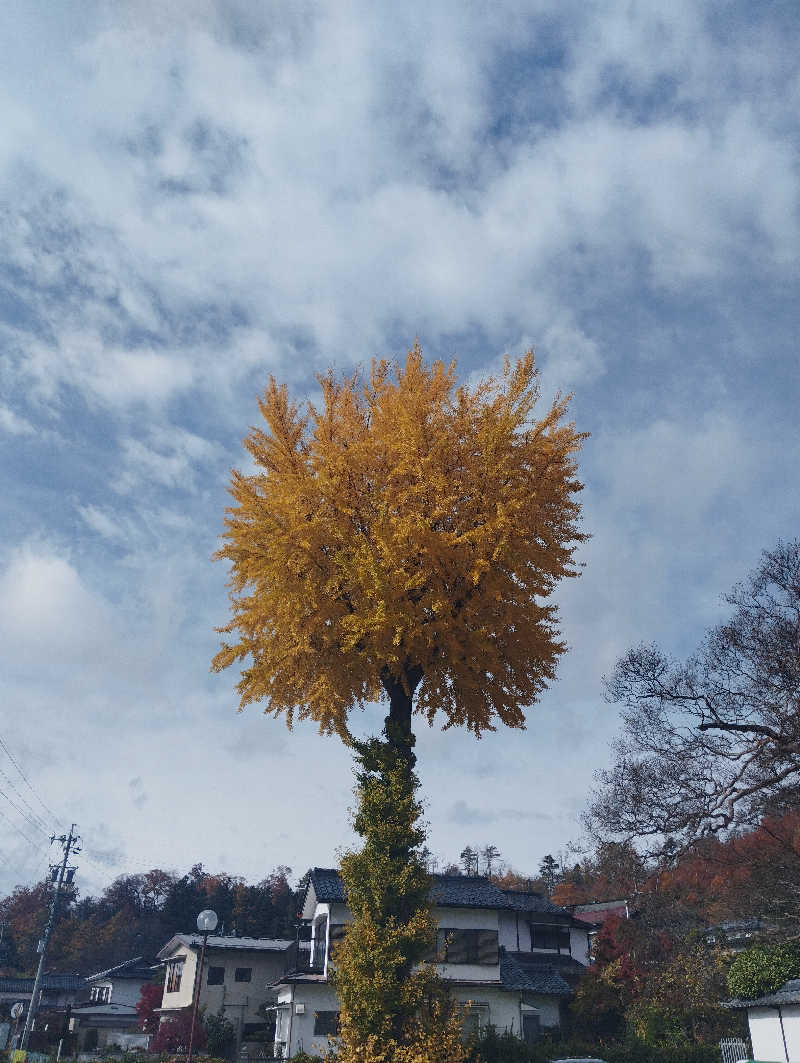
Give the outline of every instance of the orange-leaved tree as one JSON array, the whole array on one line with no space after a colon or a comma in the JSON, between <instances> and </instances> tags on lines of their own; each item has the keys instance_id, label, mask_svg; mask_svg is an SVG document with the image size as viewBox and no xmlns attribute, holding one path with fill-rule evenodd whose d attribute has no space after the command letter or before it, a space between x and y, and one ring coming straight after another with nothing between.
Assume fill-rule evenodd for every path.
<instances>
[{"instance_id":1,"label":"orange-leaved tree","mask_svg":"<svg viewBox=\"0 0 800 1063\"><path fill-rule=\"evenodd\" d=\"M349 741L348 714L368 702L387 699L393 739L405 745L411 733L412 706L430 721L441 711L445 726L464 725L477 735L499 723L524 727L524 713L551 679L563 648L549 596L562 577L576 575L572 555L579 540L575 456L584 437L563 421L568 400L558 397L540 420L532 416L539 389L532 351L506 367L501 377L458 388L454 363L425 365L417 344L404 362L375 361L370 372L339 380L331 373L321 378L322 402L303 411L272 378L259 405L267 428L253 428L245 443L257 470L251 474L234 471L223 546L216 556L231 562L232 620L221 630L236 637L213 658L215 671L242 661L241 705L264 699L268 714L314 718L323 732L337 732Z\"/></svg>"},{"instance_id":2,"label":"orange-leaved tree","mask_svg":"<svg viewBox=\"0 0 800 1063\"><path fill-rule=\"evenodd\" d=\"M335 979L341 1005L339 1059L346 1063L403 1063L431 1058L431 1043L454 1063L462 1056L454 1037L456 1017L441 1000L431 969L414 970L435 943L429 906L412 729L412 708L432 722L441 712L445 726L464 725L477 735L499 723L522 728L525 711L553 676L563 648L549 596L561 577L576 574L571 558L580 539L574 458L583 437L563 422L567 402L558 398L540 420L532 416L539 389L532 353L505 367L502 377L458 388L454 364L425 366L417 344L403 366L383 360L341 382L331 374L321 378L322 402L303 411L272 378L260 406L267 430L254 428L245 442L257 469L250 475L234 472L224 545L217 556L231 561L232 620L223 630L237 637L213 659L216 670L242 661L241 705L262 699L275 716L313 718L323 732L337 732L354 750L359 763L355 827L366 845L342 859L342 874L353 919L337 951ZM347 724L351 711L377 700L389 701L383 740L355 741Z\"/></svg>"}]
</instances>

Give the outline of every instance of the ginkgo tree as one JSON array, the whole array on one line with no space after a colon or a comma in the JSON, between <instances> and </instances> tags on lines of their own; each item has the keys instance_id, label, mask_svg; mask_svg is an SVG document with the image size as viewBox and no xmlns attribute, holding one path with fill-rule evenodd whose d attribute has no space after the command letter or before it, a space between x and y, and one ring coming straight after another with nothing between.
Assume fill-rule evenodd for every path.
<instances>
[{"instance_id":1,"label":"ginkgo tree","mask_svg":"<svg viewBox=\"0 0 800 1063\"><path fill-rule=\"evenodd\" d=\"M553 674L563 649L550 596L560 579L577 574L572 555L580 540L575 457L583 436L564 420L568 400L558 397L539 420L532 415L540 391L532 352L505 366L502 377L457 387L455 363L426 366L417 344L404 362L375 361L369 372L338 381L332 373L320 378L322 401L303 410L272 377L259 406L267 428L253 428L244 443L257 469L251 474L233 471L224 545L216 556L231 563L232 619L221 631L236 636L213 658L216 671L241 661L240 705L264 700L266 713L315 719L322 730L349 739L348 717L355 708L388 699L390 727L401 744L411 733L412 707L430 722L441 712L445 728L462 724L477 735L501 723L517 729Z\"/></svg>"},{"instance_id":2,"label":"ginkgo tree","mask_svg":"<svg viewBox=\"0 0 800 1063\"><path fill-rule=\"evenodd\" d=\"M335 956L335 983L341 1004L339 1058L344 1063L459 1063L458 1017L443 998L432 968L420 965L434 944L414 752L413 710L432 723L439 713L445 727L465 726L477 736L499 724L523 728L526 712L555 674L556 662L565 649L549 597L562 577L577 575L572 556L580 540L575 457L583 437L564 421L568 401L557 397L540 420L533 416L539 390L532 351L474 387L457 386L455 364L426 366L416 344L403 364L382 360L340 381L331 373L321 378L322 403L302 408L271 378L259 407L267 428L253 428L245 441L256 471L234 472L223 546L217 556L231 563L232 618L222 631L231 636L214 659L215 670L241 663L240 707L259 700L272 715L314 719L322 732L339 734L354 751L358 765L354 827L366 842L361 852L345 854L340 865L353 920ZM350 714L374 701L389 702L383 738L361 742L350 733Z\"/></svg>"}]
</instances>

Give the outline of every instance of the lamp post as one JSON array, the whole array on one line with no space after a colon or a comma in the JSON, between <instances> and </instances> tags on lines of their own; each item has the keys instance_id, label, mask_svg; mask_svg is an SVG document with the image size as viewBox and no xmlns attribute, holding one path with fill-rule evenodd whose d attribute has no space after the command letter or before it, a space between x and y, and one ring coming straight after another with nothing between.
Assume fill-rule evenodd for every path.
<instances>
[{"instance_id":1,"label":"lamp post","mask_svg":"<svg viewBox=\"0 0 800 1063\"><path fill-rule=\"evenodd\" d=\"M193 998L193 1005L189 1044L187 1058L187 1063L192 1063L192 1056L196 1021L204 960L208 936L217 927L218 917L213 910L208 909L200 912L197 918L197 926L203 937L201 951L195 978Z\"/></svg>"}]
</instances>

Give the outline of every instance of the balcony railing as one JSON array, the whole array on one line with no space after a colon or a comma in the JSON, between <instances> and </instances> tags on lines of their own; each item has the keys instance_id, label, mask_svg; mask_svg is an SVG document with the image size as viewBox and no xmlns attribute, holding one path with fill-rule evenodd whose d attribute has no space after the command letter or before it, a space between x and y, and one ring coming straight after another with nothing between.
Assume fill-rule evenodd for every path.
<instances>
[{"instance_id":1,"label":"balcony railing","mask_svg":"<svg viewBox=\"0 0 800 1063\"><path fill-rule=\"evenodd\" d=\"M309 958L309 970L318 973L323 973L325 966L326 944L324 937L314 941L312 949Z\"/></svg>"}]
</instances>

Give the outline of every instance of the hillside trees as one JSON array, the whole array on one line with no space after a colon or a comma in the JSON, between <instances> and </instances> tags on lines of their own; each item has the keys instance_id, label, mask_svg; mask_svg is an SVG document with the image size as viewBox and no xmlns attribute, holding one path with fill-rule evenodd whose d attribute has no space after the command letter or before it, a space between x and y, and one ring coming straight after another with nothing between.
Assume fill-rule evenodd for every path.
<instances>
[{"instance_id":1,"label":"hillside trees","mask_svg":"<svg viewBox=\"0 0 800 1063\"><path fill-rule=\"evenodd\" d=\"M556 609L547 600L560 580L577 574L572 562L579 534L575 457L583 437L563 421L568 403L558 397L541 419L532 417L539 390L532 352L505 367L502 378L457 388L454 364L425 366L417 344L404 362L374 361L370 371L339 381L331 373L321 378L322 404L303 411L272 378L259 407L267 428L253 428L244 443L257 471L233 473L224 544L216 556L231 563L232 618L222 631L232 637L214 658L214 669L241 665L240 706L263 700L264 711L277 717L313 719L323 733L336 733L357 749L348 724L352 711L379 700L388 706L383 735L393 763L404 761L407 780L415 766L412 714L480 733L498 726L523 727L526 713L555 674L556 663L565 648L558 635ZM412 842L403 844L411 878L418 863ZM399 895L386 903L406 910Z\"/></svg>"},{"instance_id":2,"label":"hillside trees","mask_svg":"<svg viewBox=\"0 0 800 1063\"><path fill-rule=\"evenodd\" d=\"M65 894L61 914L50 943L49 959L55 970L91 973L138 955L152 957L174 933L193 931L198 910L214 905L226 930L243 936L294 937L296 899L287 879L292 870L284 866L277 867L258 883L249 884L239 877L223 874L210 874L197 863L185 876L157 869L141 874L119 876L99 895L80 898ZM37 962L36 946L45 920L52 886L48 881L32 887L19 887L0 902L0 921L5 922L3 970L13 973L32 972Z\"/></svg>"},{"instance_id":3,"label":"hillside trees","mask_svg":"<svg viewBox=\"0 0 800 1063\"><path fill-rule=\"evenodd\" d=\"M605 685L608 699L623 706L624 733L616 748L616 762L610 771L601 773L601 784L589 808L586 822L595 835L640 839L653 852L663 856L689 846L700 837L723 833L738 825L756 825L765 814L778 815L800 804L800 541L795 540L763 553L761 562L749 578L724 597L733 610L730 619L709 631L696 654L684 663L674 661L656 646L641 645L626 653Z\"/></svg>"}]
</instances>

